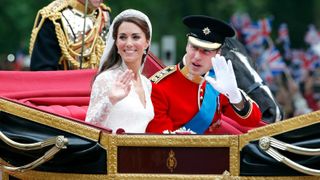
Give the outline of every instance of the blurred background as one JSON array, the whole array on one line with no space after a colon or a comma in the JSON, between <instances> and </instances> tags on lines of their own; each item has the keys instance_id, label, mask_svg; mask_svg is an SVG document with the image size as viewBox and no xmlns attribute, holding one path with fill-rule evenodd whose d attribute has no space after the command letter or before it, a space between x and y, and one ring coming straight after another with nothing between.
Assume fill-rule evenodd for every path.
<instances>
[{"instance_id":1,"label":"blurred background","mask_svg":"<svg viewBox=\"0 0 320 180\"><path fill-rule=\"evenodd\" d=\"M132 8L140 10L148 15L153 25L152 52L161 59L166 65L178 63L185 52L187 28L180 22L184 16L194 14L210 15L224 20L232 25L237 31L238 38L246 47L250 55L255 62L257 70L264 81L271 89L284 111L287 118L320 109L320 34L318 30L320 26L320 0L303 1L299 0L258 0L174 0L109 0L103 2L112 8L111 17L115 17L120 12L125 9ZM28 49L31 32L37 11L51 2L51 0L33 0L23 1L1 0L0 13L0 20L2 24L0 30L0 70L28 70L29 60Z\"/></svg>"}]
</instances>

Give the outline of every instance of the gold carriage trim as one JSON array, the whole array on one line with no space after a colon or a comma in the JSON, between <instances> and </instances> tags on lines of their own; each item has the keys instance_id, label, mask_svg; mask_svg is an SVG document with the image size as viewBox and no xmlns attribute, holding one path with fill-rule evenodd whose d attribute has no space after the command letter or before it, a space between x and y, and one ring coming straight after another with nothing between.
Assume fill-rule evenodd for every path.
<instances>
[{"instance_id":1,"label":"gold carriage trim","mask_svg":"<svg viewBox=\"0 0 320 180\"><path fill-rule=\"evenodd\" d=\"M190 175L184 176L181 174L174 174L175 170L179 167L179 161L181 164L186 163L180 158L182 157L178 158L176 150L180 148L192 147L192 151L190 148L190 153L194 153L197 154L199 149L206 148L218 148L225 147L229 149L228 151L230 155L229 158L229 168L231 176L235 176L239 175L239 166L238 141L238 137L235 135L226 135L212 136L194 135L190 136L184 135L152 135L148 134L144 135L119 135L109 134L103 133L100 140L101 145L108 148L108 155L106 161L108 165L107 170L109 175L113 174L117 176L122 177L129 179L135 179L135 177L145 179L154 179L157 177L161 177L159 173L144 174L135 173L133 174L129 172L125 173L119 173L119 168L124 165L117 161L119 157L125 155L119 152L119 149L128 147L143 148L168 148L169 152L164 153L162 167L168 169L169 174L172 168L173 173L169 176L175 176L186 179L198 179L194 177L203 177L212 178L213 173L209 175L204 175L198 174L195 176ZM144 178L140 177L141 174ZM165 150L161 152L167 152ZM162 177L163 179L168 179L163 177Z\"/></svg>"},{"instance_id":2,"label":"gold carriage trim","mask_svg":"<svg viewBox=\"0 0 320 180\"><path fill-rule=\"evenodd\" d=\"M80 123L78 123L72 120L66 120L65 118L52 114L48 112L40 111L30 107L23 105L22 104L3 99L0 99L0 110L4 112L28 119L31 121L51 127L59 129L63 131L69 132L79 136L82 137L98 142L100 137L100 130L96 128L84 125Z\"/></svg>"},{"instance_id":3,"label":"gold carriage trim","mask_svg":"<svg viewBox=\"0 0 320 180\"><path fill-rule=\"evenodd\" d=\"M59 60L59 64L63 65L65 70L69 65L71 69L80 69L80 65L82 69L97 68L99 64L100 59L104 51L105 43L103 39L100 35L100 23L103 19L103 11L107 11L110 12L110 8L103 4L102 3L98 9L98 15L96 18L96 22L93 26L89 33L85 35L84 43L86 48L82 51L86 51L84 53L80 53L75 51L75 49L80 49L82 46L82 42L71 43L68 40L68 36L59 22L62 17L62 11L69 6L73 7L77 4L79 4L79 2L75 0L56 0L51 3L47 6L38 11L38 13L34 23L34 25L31 36L29 48L29 54L31 55L33 50L35 41L38 34L45 20L48 19L52 21L55 27L56 34L61 51L62 55ZM82 57L82 64L78 59ZM108 18L107 21L111 21Z\"/></svg>"},{"instance_id":4,"label":"gold carriage trim","mask_svg":"<svg viewBox=\"0 0 320 180\"><path fill-rule=\"evenodd\" d=\"M173 171L177 166L177 159L175 158L175 154L173 150L170 150L169 155L168 153L167 164L166 162L167 168L171 171L169 172L173 172Z\"/></svg>"},{"instance_id":5,"label":"gold carriage trim","mask_svg":"<svg viewBox=\"0 0 320 180\"><path fill-rule=\"evenodd\" d=\"M176 65L170 65L159 71L149 78L152 82L157 83L161 81L162 79L176 71L177 69Z\"/></svg>"}]
</instances>

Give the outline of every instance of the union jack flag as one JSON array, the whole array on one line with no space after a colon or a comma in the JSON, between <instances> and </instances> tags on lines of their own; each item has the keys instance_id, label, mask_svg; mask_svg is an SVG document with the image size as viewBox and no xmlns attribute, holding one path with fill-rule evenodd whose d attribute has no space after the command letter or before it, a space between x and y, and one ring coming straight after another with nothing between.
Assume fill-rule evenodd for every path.
<instances>
[{"instance_id":1,"label":"union jack flag","mask_svg":"<svg viewBox=\"0 0 320 180\"><path fill-rule=\"evenodd\" d=\"M278 36L277 41L282 42L290 42L289 35L289 33L288 28L286 23L281 23L283 24L280 24L278 31Z\"/></svg>"},{"instance_id":2,"label":"union jack flag","mask_svg":"<svg viewBox=\"0 0 320 180\"><path fill-rule=\"evenodd\" d=\"M313 25L309 25L308 31L307 32L305 36L305 42L311 45L317 44L320 40L320 35L315 26Z\"/></svg>"},{"instance_id":3,"label":"union jack flag","mask_svg":"<svg viewBox=\"0 0 320 180\"><path fill-rule=\"evenodd\" d=\"M261 34L261 33L260 29L258 25L251 24L251 25L245 28L243 28L242 32L243 32L246 45L250 48L250 47L261 46L263 44L264 38Z\"/></svg>"},{"instance_id":4,"label":"union jack flag","mask_svg":"<svg viewBox=\"0 0 320 180\"><path fill-rule=\"evenodd\" d=\"M283 24L280 24L278 31L278 37L276 41L277 43L281 43L283 44L284 54L285 52L284 56L288 59L291 59L292 57L290 45L290 41L288 28L286 23L281 23Z\"/></svg>"},{"instance_id":5,"label":"union jack flag","mask_svg":"<svg viewBox=\"0 0 320 180\"><path fill-rule=\"evenodd\" d=\"M278 49L275 49L277 48L273 46L264 52L257 62L258 64L262 69L262 71L264 71L269 72L265 74L271 74L274 76L275 76L283 72L285 72L287 71L287 67Z\"/></svg>"},{"instance_id":6,"label":"union jack flag","mask_svg":"<svg viewBox=\"0 0 320 180\"><path fill-rule=\"evenodd\" d=\"M241 29L249 26L250 24L251 26L251 19L248 13L236 13L231 16L231 22L236 29Z\"/></svg>"},{"instance_id":7,"label":"union jack flag","mask_svg":"<svg viewBox=\"0 0 320 180\"><path fill-rule=\"evenodd\" d=\"M271 22L271 18L264 18L260 20L259 19L258 24L259 28L262 36L269 36L270 32L271 34L272 29Z\"/></svg>"}]
</instances>

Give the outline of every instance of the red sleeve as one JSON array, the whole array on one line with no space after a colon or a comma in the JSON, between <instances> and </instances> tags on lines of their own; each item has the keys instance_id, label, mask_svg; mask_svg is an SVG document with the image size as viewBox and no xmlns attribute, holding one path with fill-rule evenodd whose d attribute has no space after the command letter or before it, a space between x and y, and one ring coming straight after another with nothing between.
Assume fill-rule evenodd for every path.
<instances>
[{"instance_id":1,"label":"red sleeve","mask_svg":"<svg viewBox=\"0 0 320 180\"><path fill-rule=\"evenodd\" d=\"M247 100L248 106L246 109L246 112L242 112L242 114L237 113L232 106L228 99L228 98L223 95L220 96L221 100L221 106L223 115L224 115L234 120L238 123L243 126L251 127L255 127L258 126L261 121L261 117L262 117L260 109L256 103L253 100L249 99Z\"/></svg>"},{"instance_id":2,"label":"red sleeve","mask_svg":"<svg viewBox=\"0 0 320 180\"><path fill-rule=\"evenodd\" d=\"M172 131L173 129L173 125L172 121L168 115L169 104L167 99L166 98L165 93L158 85L153 83L152 86L152 90L151 97L154 108L154 111L155 115L153 120L149 123L147 127L146 132L157 133L161 133L165 130L169 130Z\"/></svg>"}]
</instances>

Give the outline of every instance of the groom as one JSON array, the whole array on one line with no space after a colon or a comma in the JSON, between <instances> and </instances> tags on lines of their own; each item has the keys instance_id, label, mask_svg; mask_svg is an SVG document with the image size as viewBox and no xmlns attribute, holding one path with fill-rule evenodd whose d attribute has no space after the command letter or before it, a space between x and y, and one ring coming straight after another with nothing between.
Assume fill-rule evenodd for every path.
<instances>
[{"instance_id":1,"label":"groom","mask_svg":"<svg viewBox=\"0 0 320 180\"><path fill-rule=\"evenodd\" d=\"M261 113L257 104L238 88L231 61L227 61L223 56L220 56L220 50L226 37L232 37L236 34L229 25L222 21L208 16L198 15L184 17L183 22L189 29L189 33L187 34L188 42L186 48L186 53L179 64L167 67L150 78L154 83L152 89L152 100L155 112L155 117L149 124L147 128L147 132L158 133L190 130L198 134L238 134L237 129L227 122L221 120L221 115L223 114L242 126L248 126L252 127L257 126L261 118Z\"/></svg>"}]
</instances>

